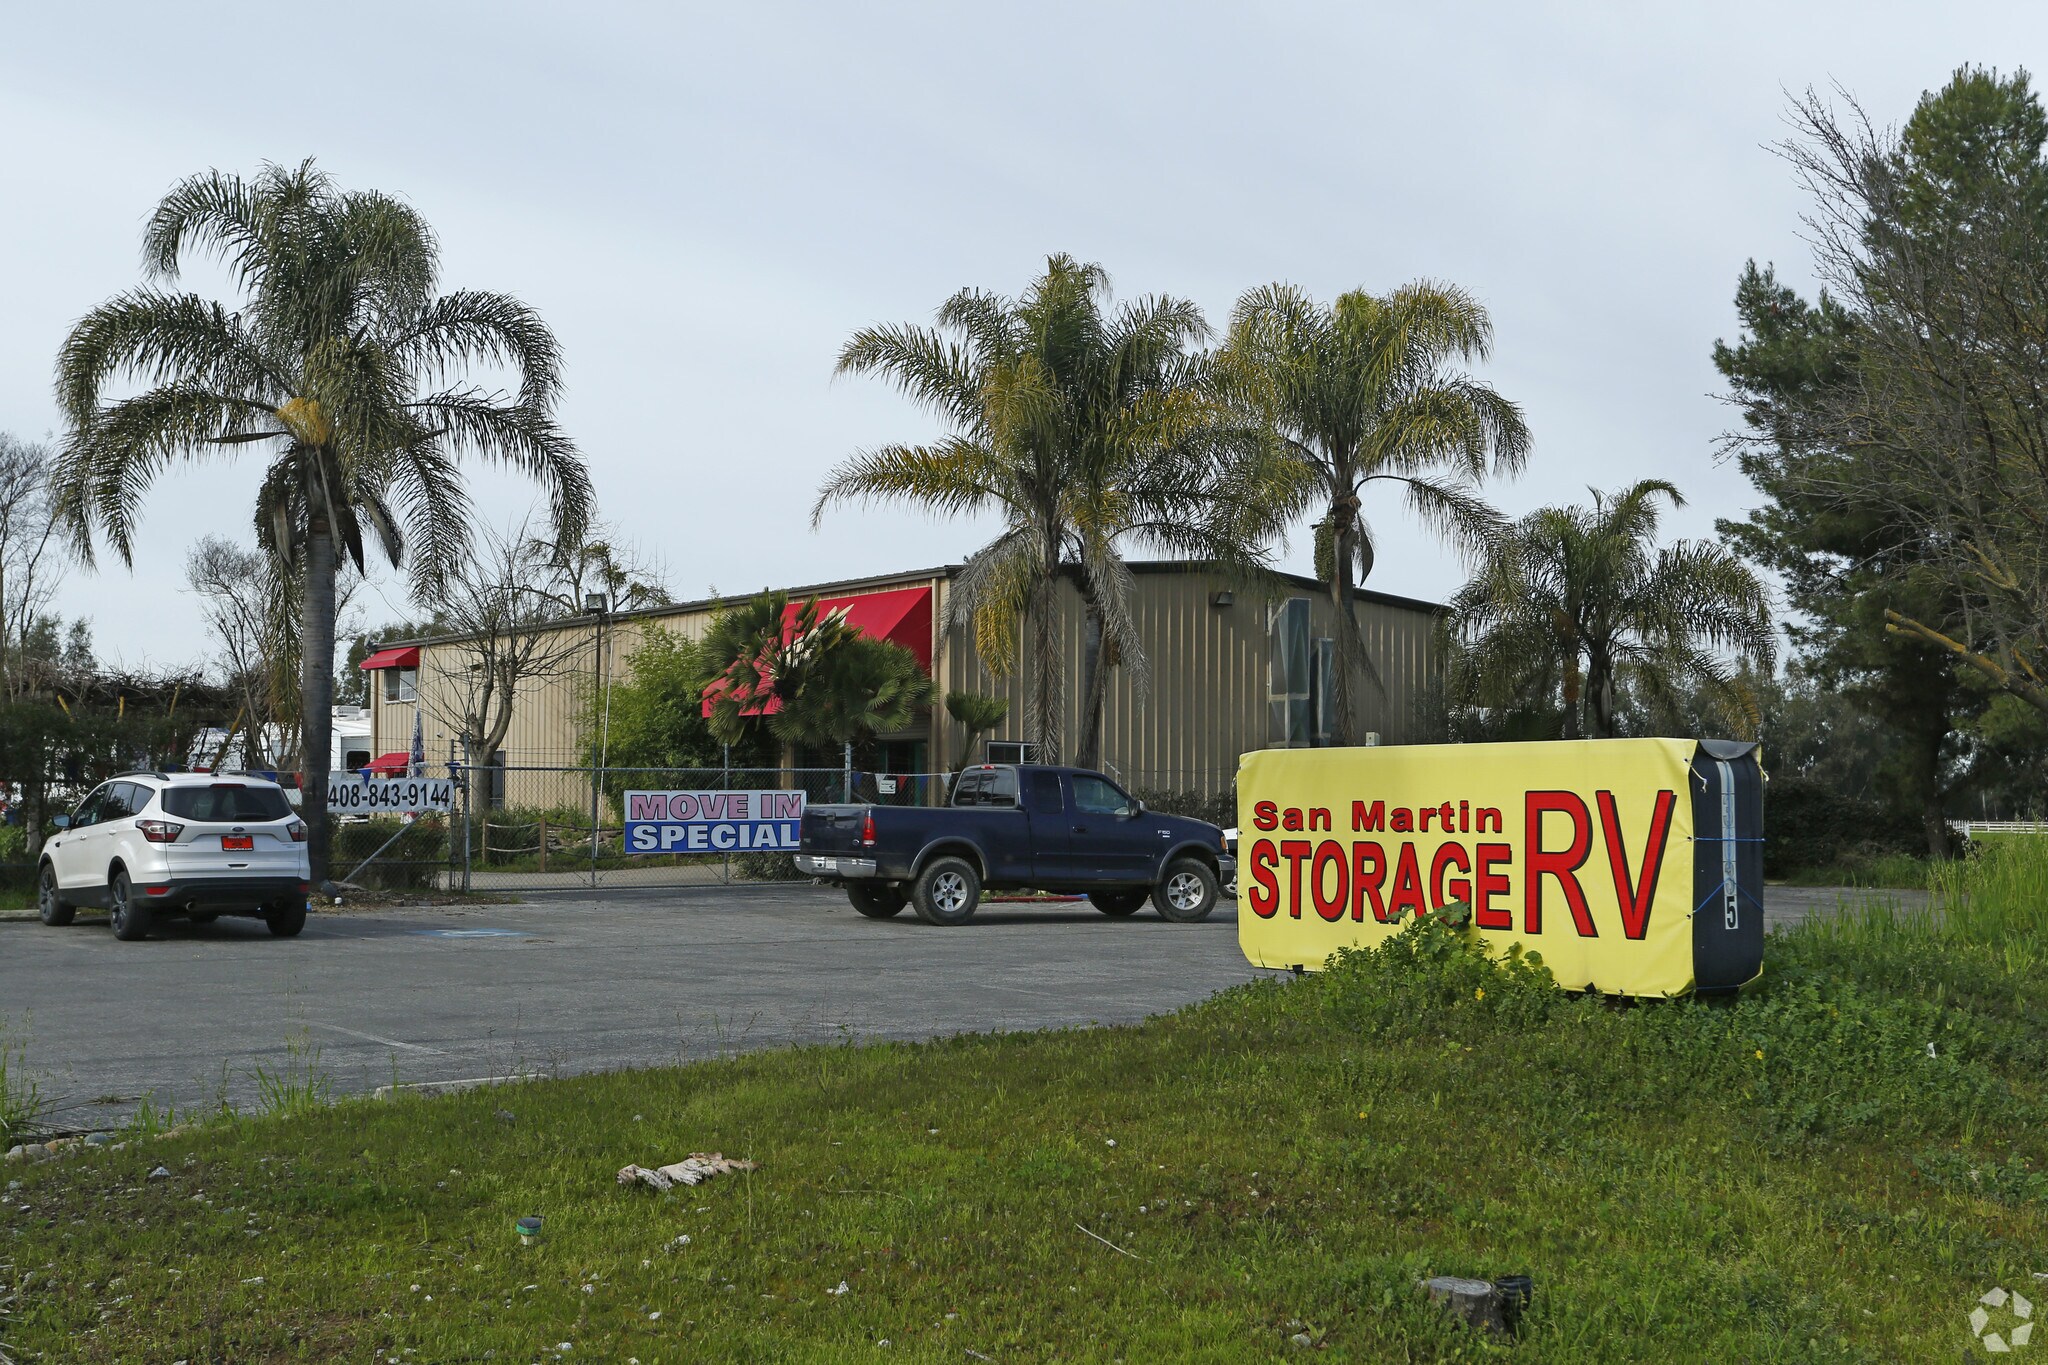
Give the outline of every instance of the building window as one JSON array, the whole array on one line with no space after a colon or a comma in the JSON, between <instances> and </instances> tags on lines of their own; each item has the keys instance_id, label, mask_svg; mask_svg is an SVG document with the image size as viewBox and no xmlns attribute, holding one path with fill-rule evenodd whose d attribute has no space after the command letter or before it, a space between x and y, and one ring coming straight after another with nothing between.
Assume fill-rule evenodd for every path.
<instances>
[{"instance_id":1,"label":"building window","mask_svg":"<svg viewBox=\"0 0 2048 1365\"><path fill-rule=\"evenodd\" d=\"M417 669L409 668L382 669L383 695L386 702L414 702L417 698Z\"/></svg>"},{"instance_id":2,"label":"building window","mask_svg":"<svg viewBox=\"0 0 2048 1365\"><path fill-rule=\"evenodd\" d=\"M993 764L1028 764L1037 762L1037 745L1031 742L988 740L986 744L986 762Z\"/></svg>"},{"instance_id":3,"label":"building window","mask_svg":"<svg viewBox=\"0 0 2048 1365\"><path fill-rule=\"evenodd\" d=\"M1309 747L1312 742L1311 713L1311 676L1310 603L1307 597L1293 597L1273 604L1270 614L1269 699L1269 745L1273 747Z\"/></svg>"}]
</instances>

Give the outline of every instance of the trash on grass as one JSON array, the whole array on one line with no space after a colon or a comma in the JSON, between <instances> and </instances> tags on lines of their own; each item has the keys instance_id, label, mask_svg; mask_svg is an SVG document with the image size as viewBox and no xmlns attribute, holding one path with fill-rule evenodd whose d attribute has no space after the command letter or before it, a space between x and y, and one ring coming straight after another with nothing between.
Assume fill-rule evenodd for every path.
<instances>
[{"instance_id":1,"label":"trash on grass","mask_svg":"<svg viewBox=\"0 0 2048 1365\"><path fill-rule=\"evenodd\" d=\"M652 1169L634 1165L621 1168L616 1178L619 1185L645 1184L664 1193L677 1185L694 1186L719 1175L758 1169L757 1163L746 1160L724 1158L721 1153L692 1153L682 1161Z\"/></svg>"}]
</instances>

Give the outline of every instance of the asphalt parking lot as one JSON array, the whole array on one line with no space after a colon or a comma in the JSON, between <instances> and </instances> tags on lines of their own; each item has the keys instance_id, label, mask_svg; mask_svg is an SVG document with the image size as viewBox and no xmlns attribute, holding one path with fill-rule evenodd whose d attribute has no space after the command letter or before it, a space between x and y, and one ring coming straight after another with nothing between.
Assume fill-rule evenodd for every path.
<instances>
[{"instance_id":1,"label":"asphalt parking lot","mask_svg":"<svg viewBox=\"0 0 2048 1365\"><path fill-rule=\"evenodd\" d=\"M60 1126L88 1127L126 1117L143 1095L181 1107L254 1103L259 1072L316 1066L341 1093L384 1085L653 1065L787 1043L886 1039L1136 1021L1262 975L1241 957L1229 903L1200 925L1171 925L1150 912L1112 921L1083 903L1048 908L990 904L959 928L932 929L908 913L887 922L860 918L835 891L791 888L700 891L621 890L588 897L552 893L515 904L316 913L298 940L275 940L253 919L161 926L148 942L118 943L96 915L57 930L31 920L0 923L0 1032L21 1045ZM1833 888L1770 888L1767 921L1781 924L1834 909L1841 894Z\"/></svg>"},{"instance_id":2,"label":"asphalt parking lot","mask_svg":"<svg viewBox=\"0 0 2048 1365\"><path fill-rule=\"evenodd\" d=\"M299 939L276 940L254 919L162 925L147 942L118 943L97 915L57 930L33 921L0 923L0 1024L26 1051L60 1125L82 1127L126 1116L143 1094L184 1106L254 1102L258 1068L277 1072L317 1048L317 1064L343 1092L389 1084L651 1065L794 1042L920 1038L952 1033L1137 1021L1260 975L1240 955L1230 906L1197 925L1168 924L1149 911L1113 921L1084 903L1045 908L987 904L963 927L930 928L908 913L886 922L860 918L838 892L794 888L711 892L615 891L594 899L548 894L519 904L315 913Z\"/></svg>"}]
</instances>

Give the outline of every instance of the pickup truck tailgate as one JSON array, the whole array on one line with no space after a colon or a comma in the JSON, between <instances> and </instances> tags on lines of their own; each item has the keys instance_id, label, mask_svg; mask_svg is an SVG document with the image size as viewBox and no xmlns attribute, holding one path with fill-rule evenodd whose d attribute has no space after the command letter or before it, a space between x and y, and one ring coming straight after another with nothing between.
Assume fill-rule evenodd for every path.
<instances>
[{"instance_id":1,"label":"pickup truck tailgate","mask_svg":"<svg viewBox=\"0 0 2048 1365\"><path fill-rule=\"evenodd\" d=\"M825 855L848 854L864 851L859 841L869 810L866 805L807 805L803 814L800 832L800 848L804 853Z\"/></svg>"}]
</instances>

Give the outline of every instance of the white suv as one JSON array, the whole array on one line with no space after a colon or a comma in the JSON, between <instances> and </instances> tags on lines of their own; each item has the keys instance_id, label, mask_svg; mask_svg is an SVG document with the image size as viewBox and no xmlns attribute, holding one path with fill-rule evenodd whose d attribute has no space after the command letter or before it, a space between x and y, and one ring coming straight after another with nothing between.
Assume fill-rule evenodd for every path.
<instances>
[{"instance_id":1,"label":"white suv","mask_svg":"<svg viewBox=\"0 0 2048 1365\"><path fill-rule=\"evenodd\" d=\"M44 845L38 875L40 916L47 925L67 925L80 905L109 908L114 935L123 940L143 939L158 916L182 914L201 924L226 913L263 918L275 936L298 935L306 919L310 876L305 827L276 783L249 776L137 772L122 775L93 790L71 816L56 819L60 831Z\"/></svg>"}]
</instances>

